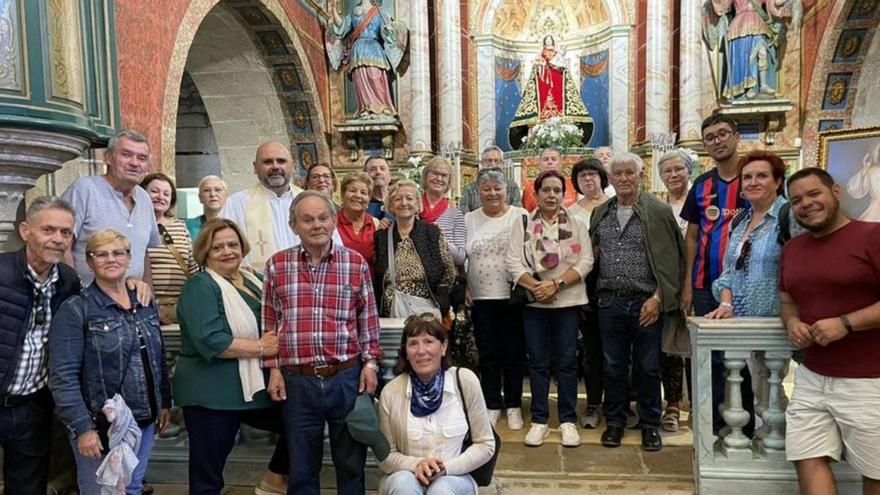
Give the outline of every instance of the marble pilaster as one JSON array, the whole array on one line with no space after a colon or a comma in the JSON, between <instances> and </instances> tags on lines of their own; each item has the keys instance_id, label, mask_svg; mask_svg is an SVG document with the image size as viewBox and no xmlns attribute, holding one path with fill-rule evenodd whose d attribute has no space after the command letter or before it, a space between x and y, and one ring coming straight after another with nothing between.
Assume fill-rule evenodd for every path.
<instances>
[{"instance_id":1,"label":"marble pilaster","mask_svg":"<svg viewBox=\"0 0 880 495\"><path fill-rule=\"evenodd\" d=\"M669 28L670 24L668 0L653 0L648 2L647 13L647 53L646 76L646 132L648 136L652 134L669 132L670 120L669 104L670 100L670 49Z\"/></svg>"},{"instance_id":2,"label":"marble pilaster","mask_svg":"<svg viewBox=\"0 0 880 495\"><path fill-rule=\"evenodd\" d=\"M701 120L700 108L702 73L701 59L703 55L701 42L702 0L683 0L681 4L679 84L679 141L685 144L695 144L699 142L701 137Z\"/></svg>"},{"instance_id":3,"label":"marble pilaster","mask_svg":"<svg viewBox=\"0 0 880 495\"><path fill-rule=\"evenodd\" d=\"M411 97L410 101L411 119L410 149L412 153L426 153L431 151L431 103L430 74L429 59L430 61L428 7L427 0L410 0L410 61L409 76L411 80Z\"/></svg>"},{"instance_id":4,"label":"marble pilaster","mask_svg":"<svg viewBox=\"0 0 880 495\"><path fill-rule=\"evenodd\" d=\"M438 83L439 106L440 113L439 117L440 127L439 134L440 146L444 147L452 143L461 143L463 135L462 74L462 60L460 3L456 0L438 0L436 10L437 39Z\"/></svg>"},{"instance_id":5,"label":"marble pilaster","mask_svg":"<svg viewBox=\"0 0 880 495\"><path fill-rule=\"evenodd\" d=\"M624 30L619 30L613 33L611 38L609 56L610 72L609 93L611 146L617 151L627 151L629 147L629 123L630 119L629 90L629 26Z\"/></svg>"},{"instance_id":6,"label":"marble pilaster","mask_svg":"<svg viewBox=\"0 0 880 495\"><path fill-rule=\"evenodd\" d=\"M79 136L54 132L2 127L0 131L0 253L17 249L21 243L16 231L16 221L20 219L21 208L26 191L34 187L41 176L59 169L63 163L80 156L89 146L88 140Z\"/></svg>"},{"instance_id":7,"label":"marble pilaster","mask_svg":"<svg viewBox=\"0 0 880 495\"><path fill-rule=\"evenodd\" d=\"M490 146L495 145L496 124L495 101L495 67L496 61L494 49L489 40L476 40L477 61L478 123L479 132L478 153Z\"/></svg>"}]
</instances>

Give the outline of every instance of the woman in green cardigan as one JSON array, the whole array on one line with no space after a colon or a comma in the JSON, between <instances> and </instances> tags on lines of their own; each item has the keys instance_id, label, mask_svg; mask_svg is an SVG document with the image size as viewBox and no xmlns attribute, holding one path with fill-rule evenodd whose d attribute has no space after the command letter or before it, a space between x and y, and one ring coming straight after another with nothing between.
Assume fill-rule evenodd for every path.
<instances>
[{"instance_id":1,"label":"woman in green cardigan","mask_svg":"<svg viewBox=\"0 0 880 495\"><path fill-rule=\"evenodd\" d=\"M249 246L236 223L226 219L213 219L204 224L193 248L194 259L205 270L190 278L183 289L177 306L183 344L172 383L176 405L182 407L189 436L189 493L194 494L219 494L224 486L223 471L226 460L233 447L241 423L282 434L268 467L256 490L257 494L286 493L289 457L281 426L280 408L271 401L265 389L266 377L260 366L260 358L275 356L278 351L278 338L272 331L260 335L261 295L261 281L254 275L240 268L242 258L248 254Z\"/></svg>"}]
</instances>

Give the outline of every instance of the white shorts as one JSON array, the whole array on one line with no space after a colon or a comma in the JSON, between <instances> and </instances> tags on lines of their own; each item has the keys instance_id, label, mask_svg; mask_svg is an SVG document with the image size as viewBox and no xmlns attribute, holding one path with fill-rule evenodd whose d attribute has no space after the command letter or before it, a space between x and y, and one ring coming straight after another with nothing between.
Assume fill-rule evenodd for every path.
<instances>
[{"instance_id":1,"label":"white shorts","mask_svg":"<svg viewBox=\"0 0 880 495\"><path fill-rule=\"evenodd\" d=\"M827 457L839 462L844 452L846 461L864 477L880 480L880 378L835 378L817 374L800 365L796 370L793 395L786 410L786 456L789 461Z\"/></svg>"}]
</instances>

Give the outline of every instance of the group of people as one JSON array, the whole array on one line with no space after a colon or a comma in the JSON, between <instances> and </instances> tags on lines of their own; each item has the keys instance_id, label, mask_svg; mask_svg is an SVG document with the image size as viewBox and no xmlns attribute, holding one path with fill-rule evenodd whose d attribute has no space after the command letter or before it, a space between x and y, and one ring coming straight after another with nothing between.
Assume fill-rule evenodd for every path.
<instances>
[{"instance_id":1,"label":"group of people","mask_svg":"<svg viewBox=\"0 0 880 495\"><path fill-rule=\"evenodd\" d=\"M879 425L876 388L880 373L872 353L880 348L880 226L845 218L840 207L840 187L821 169L806 168L786 179L785 163L765 150L739 156L737 124L723 115L703 121L703 142L716 167L691 181L695 157L681 148L659 158L659 174L668 191L664 200L641 188L643 161L638 155L606 149L576 163L566 178L559 149L543 149L533 190L523 191L502 171L503 152L495 147L484 150L476 180L465 189L458 209L447 198L453 171L448 160L436 156L423 169L420 182L393 179L386 159L374 156L340 181L336 205L337 179L331 167L317 164L308 169L304 191L293 183L294 163L285 144L270 141L258 147L253 165L257 184L232 196L220 177L207 176L198 184L204 215L184 221L174 218L176 192L173 180L160 172L146 175L150 153L144 136L127 130L111 139L105 157L107 174L76 180L61 197L33 200L19 229L26 247L0 256L0 375L0 442L5 451L5 487L29 493L45 492L52 417L68 428L81 493L99 493L104 486L139 494L155 434L171 424L170 406L179 406L189 435L189 493L221 493L224 467L242 423L277 433L279 440L256 493L318 493L326 426L340 493L363 493L366 446L355 439L345 420L360 397L379 390L379 316L405 319L395 378L380 391L377 424L389 447L380 456L380 493L477 493L473 473L496 453L493 429L504 415L508 429L523 429L523 377L528 373L531 392L530 426L523 443L537 448L550 434L549 387L556 373L559 433L563 447L580 446L579 427L597 429L604 414L603 446L619 447L626 428L639 428L644 450L662 449L661 431L678 431L690 347L684 317L782 316L793 344L805 351L787 413L787 454L796 464L804 493L834 484L828 461L845 457L865 478L866 490L880 487L876 435ZM470 310L480 366L474 371L451 363L451 310ZM723 436L724 355L713 355L713 408L716 433ZM159 327L179 322L182 346L172 377ZM743 433L754 434L754 402L748 370L743 370L742 402L752 418ZM581 372L587 389L586 409L578 418L577 391ZM578 338L583 341L584 361L578 362ZM108 462L113 455L126 456L128 463Z\"/></svg>"}]
</instances>

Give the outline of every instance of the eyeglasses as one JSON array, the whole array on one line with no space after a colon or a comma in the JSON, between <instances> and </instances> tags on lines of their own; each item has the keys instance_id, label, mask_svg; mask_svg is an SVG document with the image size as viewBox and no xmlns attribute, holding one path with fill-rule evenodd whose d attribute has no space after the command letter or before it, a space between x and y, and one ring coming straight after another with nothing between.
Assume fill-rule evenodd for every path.
<instances>
[{"instance_id":1,"label":"eyeglasses","mask_svg":"<svg viewBox=\"0 0 880 495\"><path fill-rule=\"evenodd\" d=\"M420 321L428 322L433 321L438 319L434 313L427 312L419 314L414 314L407 317L404 321L404 326L406 326L413 322Z\"/></svg>"},{"instance_id":2,"label":"eyeglasses","mask_svg":"<svg viewBox=\"0 0 880 495\"><path fill-rule=\"evenodd\" d=\"M240 248L240 241L228 241L224 243L219 243L211 245L210 250L216 253L222 252L223 250L227 248L235 250Z\"/></svg>"},{"instance_id":3,"label":"eyeglasses","mask_svg":"<svg viewBox=\"0 0 880 495\"><path fill-rule=\"evenodd\" d=\"M735 270L744 270L747 266L751 251L752 245L751 239L747 239L742 246L740 255L735 264Z\"/></svg>"},{"instance_id":4,"label":"eyeglasses","mask_svg":"<svg viewBox=\"0 0 880 495\"><path fill-rule=\"evenodd\" d=\"M587 179L591 180L595 179L599 177L599 173L594 171L587 171L583 172L578 175L578 179Z\"/></svg>"},{"instance_id":5,"label":"eyeglasses","mask_svg":"<svg viewBox=\"0 0 880 495\"><path fill-rule=\"evenodd\" d=\"M321 180L325 180L329 181L333 179L331 174L314 174L309 177L313 180L317 180L315 181Z\"/></svg>"},{"instance_id":6,"label":"eyeglasses","mask_svg":"<svg viewBox=\"0 0 880 495\"><path fill-rule=\"evenodd\" d=\"M676 174L682 175L687 173L687 167L673 167L665 168L661 173L662 176L670 176Z\"/></svg>"},{"instance_id":7,"label":"eyeglasses","mask_svg":"<svg viewBox=\"0 0 880 495\"><path fill-rule=\"evenodd\" d=\"M734 131L722 130L715 134L708 134L702 138L705 144L720 143L725 141L734 134Z\"/></svg>"},{"instance_id":8,"label":"eyeglasses","mask_svg":"<svg viewBox=\"0 0 880 495\"><path fill-rule=\"evenodd\" d=\"M117 250L107 251L103 251L91 252L87 253L92 259L98 262L107 262L111 257L116 260L121 260L127 258L131 252L128 250L119 249Z\"/></svg>"},{"instance_id":9,"label":"eyeglasses","mask_svg":"<svg viewBox=\"0 0 880 495\"><path fill-rule=\"evenodd\" d=\"M46 320L46 309L41 305L34 308L34 325L39 326L44 324Z\"/></svg>"},{"instance_id":10,"label":"eyeglasses","mask_svg":"<svg viewBox=\"0 0 880 495\"><path fill-rule=\"evenodd\" d=\"M158 224L158 228L160 235L162 235L163 242L166 244L174 244L174 239L168 231L166 227L160 223Z\"/></svg>"}]
</instances>

